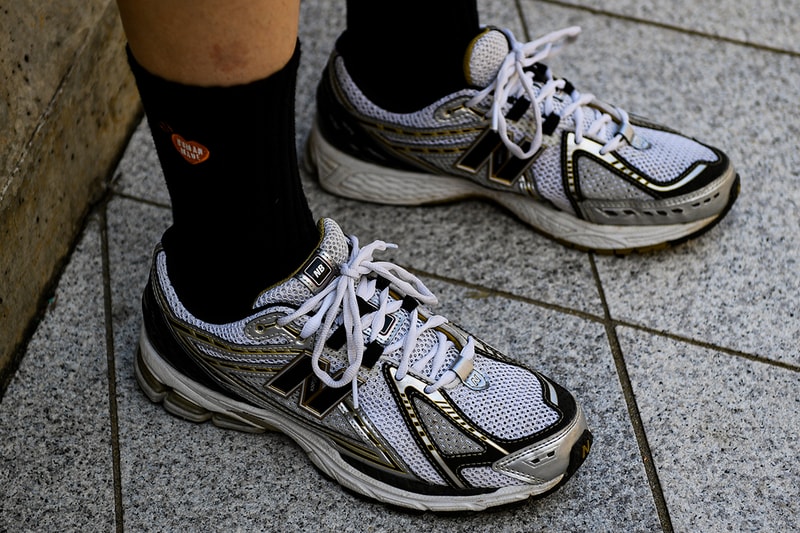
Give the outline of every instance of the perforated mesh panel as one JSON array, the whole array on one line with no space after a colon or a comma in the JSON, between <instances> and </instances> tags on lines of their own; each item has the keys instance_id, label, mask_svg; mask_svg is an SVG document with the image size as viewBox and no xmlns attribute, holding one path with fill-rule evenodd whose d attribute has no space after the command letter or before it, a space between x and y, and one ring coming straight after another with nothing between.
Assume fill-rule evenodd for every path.
<instances>
[{"instance_id":1,"label":"perforated mesh panel","mask_svg":"<svg viewBox=\"0 0 800 533\"><path fill-rule=\"evenodd\" d=\"M469 56L468 65L468 80L472 85L483 88L489 85L497 75L498 68L509 51L508 39L500 31L486 31L475 40L472 47L468 52Z\"/></svg>"},{"instance_id":2,"label":"perforated mesh panel","mask_svg":"<svg viewBox=\"0 0 800 533\"><path fill-rule=\"evenodd\" d=\"M285 282L269 289L260 295L253 306L257 308L274 303L285 303L299 306L313 295L311 291L302 283L295 278L291 278ZM338 224L329 219L323 219L323 238L319 248L320 253L333 263L334 268L346 261L349 253L348 246L348 241Z\"/></svg>"},{"instance_id":3,"label":"perforated mesh panel","mask_svg":"<svg viewBox=\"0 0 800 533\"><path fill-rule=\"evenodd\" d=\"M673 181L683 173L696 161L716 162L717 157L712 150L691 139L673 133L643 128L637 128L637 133L641 135L651 143L651 147L646 150L637 150L627 145L618 150L619 154L637 168L644 172L651 180L662 183Z\"/></svg>"},{"instance_id":4,"label":"perforated mesh panel","mask_svg":"<svg viewBox=\"0 0 800 533\"><path fill-rule=\"evenodd\" d=\"M544 403L540 383L532 373L519 367L495 362L486 358L476 358L475 365L490 381L490 387L482 391L474 391L466 387L458 387L449 393L461 410L484 430L495 436L508 439L518 439L543 430L557 421L560 415Z\"/></svg>"},{"instance_id":5,"label":"perforated mesh panel","mask_svg":"<svg viewBox=\"0 0 800 533\"><path fill-rule=\"evenodd\" d=\"M428 435L434 440L443 453L453 455L457 454L478 453L484 451L484 446L467 436L450 422L439 412L427 403L415 398L414 403L423 422Z\"/></svg>"},{"instance_id":6,"label":"perforated mesh panel","mask_svg":"<svg viewBox=\"0 0 800 533\"><path fill-rule=\"evenodd\" d=\"M552 147L546 150L534 163L531 168L537 188L542 197L552 202L560 208L568 212L573 212L573 209L564 191L561 175L561 169L560 148Z\"/></svg>"}]
</instances>

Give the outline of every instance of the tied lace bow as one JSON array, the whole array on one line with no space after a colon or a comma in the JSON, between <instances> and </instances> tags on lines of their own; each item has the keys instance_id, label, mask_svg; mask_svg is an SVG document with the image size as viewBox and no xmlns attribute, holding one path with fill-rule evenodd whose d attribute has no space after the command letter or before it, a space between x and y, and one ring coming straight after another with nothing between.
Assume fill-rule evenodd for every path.
<instances>
[{"instance_id":1,"label":"tied lace bow","mask_svg":"<svg viewBox=\"0 0 800 533\"><path fill-rule=\"evenodd\" d=\"M308 316L300 334L303 339L317 334L312 356L312 368L316 376L327 386L336 388L352 384L354 406L358 408L358 373L362 364L366 344L376 340L387 318L400 310L404 302L390 298L388 286L378 292L377 279L367 277L373 273L387 281L399 292L425 305L436 305L437 299L419 279L404 269L389 262L373 261L373 252L396 248L394 244L376 241L360 249L356 237L350 236L352 248L349 259L340 266L340 275L317 294L308 300L293 313L279 319L278 324L283 326L303 316ZM383 354L388 355L400 352L396 379L402 380L410 368L419 373L430 363L430 380L439 372L453 343L440 331L435 331L436 341L430 351L412 364L411 357L417 341L422 334L447 322L445 317L433 315L420 325L418 311L416 307L407 314L408 329L404 335L397 335L391 344L384 346ZM320 359L326 342L335 326L343 326L345 330L348 364L343 373L336 379L320 366ZM439 379L424 389L427 394L453 382L459 375L449 368ZM357 298L369 301L378 293L377 309L361 316ZM470 337L460 353L459 361L472 361L474 357L474 339Z\"/></svg>"}]
</instances>

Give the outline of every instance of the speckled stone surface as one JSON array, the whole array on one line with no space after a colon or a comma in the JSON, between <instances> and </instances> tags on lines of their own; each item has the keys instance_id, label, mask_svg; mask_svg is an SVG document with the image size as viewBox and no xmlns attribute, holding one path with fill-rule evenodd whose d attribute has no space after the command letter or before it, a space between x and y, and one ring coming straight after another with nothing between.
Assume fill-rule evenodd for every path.
<instances>
[{"instance_id":1,"label":"speckled stone surface","mask_svg":"<svg viewBox=\"0 0 800 533\"><path fill-rule=\"evenodd\" d=\"M642 417L676 531L796 531L800 526L797 504L800 494L800 465L797 461L797 429L800 425L800 375L770 364L745 359L629 329L622 328L620 337Z\"/></svg>"},{"instance_id":2,"label":"speckled stone surface","mask_svg":"<svg viewBox=\"0 0 800 533\"><path fill-rule=\"evenodd\" d=\"M37 118L44 113L65 74L73 65L76 53L85 43L87 36L101 19L109 4L109 0L66 0L46 5L34 0L11 1L0 6L0 79L0 93L3 97L0 107L0 121L3 125L0 136L0 176L7 176L17 161L14 155L18 157L37 125Z\"/></svg>"},{"instance_id":3,"label":"speckled stone surface","mask_svg":"<svg viewBox=\"0 0 800 533\"><path fill-rule=\"evenodd\" d=\"M551 3L587 8L616 15L622 17L638 19L693 31L796 53L800 51L800 42L796 37L800 31L800 13L779 0L747 0L739 2L717 2L713 0L676 0L669 2L644 2L633 0L606 0L600 3L584 0L556 0Z\"/></svg>"},{"instance_id":4,"label":"speckled stone surface","mask_svg":"<svg viewBox=\"0 0 800 533\"><path fill-rule=\"evenodd\" d=\"M24 359L0 406L0 531L49 531L112 530L115 524L111 437L110 426L100 224L94 216L72 256L69 266L63 275L46 314L29 345Z\"/></svg>"},{"instance_id":5,"label":"speckled stone surface","mask_svg":"<svg viewBox=\"0 0 800 533\"><path fill-rule=\"evenodd\" d=\"M108 529L121 516L124 530L405 531L792 531L800 528L794 437L800 411L800 364L796 355L798 288L795 278L798 231L796 222L798 154L781 141L798 135L793 87L800 86L799 58L755 46L734 44L692 33L703 28L689 20L678 30L547 2L524 2L510 10L507 2L481 1L482 22L511 26L519 36L535 36L576 23L585 29L578 43L565 49L553 67L580 88L725 149L743 176L743 194L728 217L708 234L673 250L621 258L594 256L564 249L531 231L496 207L476 201L416 209L366 205L327 195L306 171L301 174L314 214L333 217L363 241L381 238L401 245L390 257L415 270L440 297L438 311L568 387L582 403L595 436L592 454L573 479L554 495L520 507L481 514L442 516L408 514L356 498L320 475L295 443L280 434L249 435L181 421L147 400L132 379L132 364L141 322L140 300L154 244L170 222L169 201L146 126L138 129L115 175L111 200L99 211L107 219L111 344L115 365L117 434L109 424L106 388L94 386L92 430L76 439L96 439L102 460L84 467L86 477L101 479L93 505L65 520ZM303 57L298 77L297 142L301 152L313 115L316 78L345 19L342 3L314 0L303 4ZM69 419L69 410L39 391L23 367L0 406L0 421L12 420L23 404L46 411L52 419ZM74 307L97 315L82 322L104 325L103 309L91 304L97 289L77 291ZM11 499L0 512L0 531L7 517L34 517L19 498ZM13 442L30 442L33 430L18 421L1 427ZM58 478L47 485L56 500L73 502L71 480ZM26 357L58 377L58 362L40 355L35 341ZM105 330L91 327L80 345L105 346ZM22 472L34 472L49 460L38 447ZM15 477L7 493L21 494L30 482L30 473ZM58 309L46 318L56 329L75 318ZM43 331L42 342L55 352L65 348ZM102 254L96 246L72 259L85 266L83 255ZM111 450L119 455L119 477L112 473ZM779 47L785 37L779 27L769 42ZM645 17L667 8L641 5ZM720 10L731 14L739 7L722 1ZM86 239L97 239L91 225ZM115 500L113 481L121 488Z\"/></svg>"}]
</instances>

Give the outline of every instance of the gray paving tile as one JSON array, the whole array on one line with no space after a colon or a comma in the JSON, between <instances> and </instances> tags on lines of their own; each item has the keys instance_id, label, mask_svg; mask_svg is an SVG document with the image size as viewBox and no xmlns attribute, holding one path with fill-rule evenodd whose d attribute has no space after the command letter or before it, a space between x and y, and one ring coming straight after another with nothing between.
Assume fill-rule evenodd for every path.
<instances>
[{"instance_id":1,"label":"gray paving tile","mask_svg":"<svg viewBox=\"0 0 800 533\"><path fill-rule=\"evenodd\" d=\"M111 435L109 413L103 290L99 226L97 218L92 218L60 281L51 305L30 342L23 360L0 405L0 531L48 531L84 530L89 525L98 530L112 530L115 525Z\"/></svg>"},{"instance_id":2,"label":"gray paving tile","mask_svg":"<svg viewBox=\"0 0 800 533\"><path fill-rule=\"evenodd\" d=\"M180 421L147 401L131 379L135 340L141 323L137 303L146 272L152 241L168 222L166 210L122 199L109 204L110 245L115 345L117 358L120 441L125 526L131 529L230 529L306 530L321 527L346 531L361 530L362 524L369 524L377 531L407 531L423 528L434 531L468 531L488 527L495 531L525 531L547 527L558 530L601 529L623 523L635 530L647 530L657 527L657 520L637 450L601 325L526 304L485 295L439 282L430 282L431 288L444 296L441 311L489 333L486 339L560 380L580 396L596 435L595 451L582 470L556 495L520 508L483 515L435 518L407 514L356 499L322 478L292 442L278 434L250 435ZM127 219L140 222L136 228L128 227Z\"/></svg>"},{"instance_id":3,"label":"gray paving tile","mask_svg":"<svg viewBox=\"0 0 800 533\"><path fill-rule=\"evenodd\" d=\"M796 37L800 31L800 17L797 11L779 0L749 0L737 2L716 2L712 0L675 0L671 2L644 2L633 0L608 0L599 4L585 0L563 0L554 3L597 9L624 17L629 17L677 27L684 29L794 52L800 52L800 43Z\"/></svg>"},{"instance_id":4,"label":"gray paving tile","mask_svg":"<svg viewBox=\"0 0 800 533\"><path fill-rule=\"evenodd\" d=\"M567 78L582 92L595 94L599 98L637 115L644 116L729 150L727 130L733 114L730 107L743 88L740 80L753 78L752 74L742 77L727 76L729 62L744 62L756 52L744 46L720 45L717 41L544 3L526 3L521 4L531 35L537 37L568 26L578 26L583 29L576 42L563 48L557 56L546 60L556 75ZM761 65L754 65L752 71L758 72ZM739 67L744 70L752 68L743 64Z\"/></svg>"},{"instance_id":5,"label":"gray paving tile","mask_svg":"<svg viewBox=\"0 0 800 533\"><path fill-rule=\"evenodd\" d=\"M796 434L800 419L800 373L620 327L620 341L672 520L676 531L792 531L800 528L800 512L798 508L800 468L796 460Z\"/></svg>"},{"instance_id":6,"label":"gray paving tile","mask_svg":"<svg viewBox=\"0 0 800 533\"><path fill-rule=\"evenodd\" d=\"M390 254L394 261L404 266L510 293L599 315L602 311L587 256L583 253L566 249L532 232L528 227L491 205L473 201L444 206L407 208L366 204L335 198L320 190L316 184L306 183L306 191L313 211L320 216L328 216L337 220L348 234L355 234L364 243L379 239L397 244L399 248Z\"/></svg>"}]
</instances>

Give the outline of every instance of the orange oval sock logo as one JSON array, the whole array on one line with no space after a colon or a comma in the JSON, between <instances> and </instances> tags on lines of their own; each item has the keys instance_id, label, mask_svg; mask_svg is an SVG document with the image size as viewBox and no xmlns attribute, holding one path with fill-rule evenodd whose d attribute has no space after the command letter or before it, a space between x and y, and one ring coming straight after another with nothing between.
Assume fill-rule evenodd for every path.
<instances>
[{"instance_id":1,"label":"orange oval sock logo","mask_svg":"<svg viewBox=\"0 0 800 533\"><path fill-rule=\"evenodd\" d=\"M209 158L210 154L209 150L201 144L194 141L188 141L178 134L172 134L171 138L173 144L178 152L185 160L191 164L196 164L204 162Z\"/></svg>"}]
</instances>

